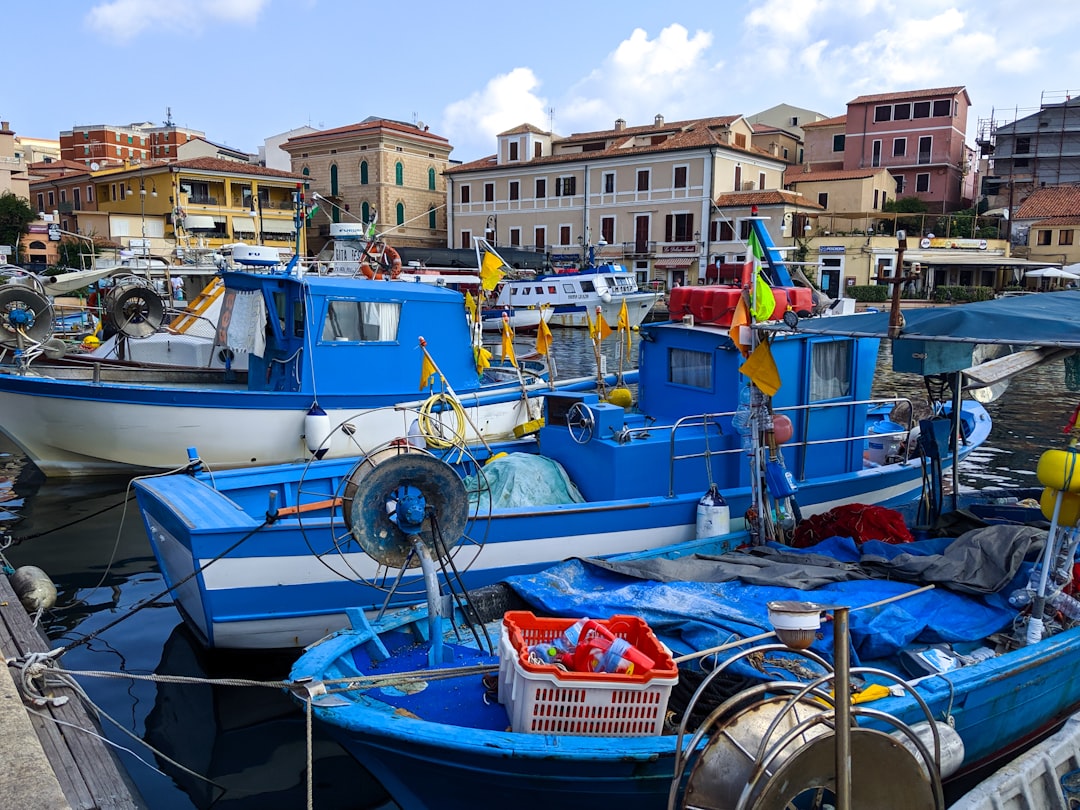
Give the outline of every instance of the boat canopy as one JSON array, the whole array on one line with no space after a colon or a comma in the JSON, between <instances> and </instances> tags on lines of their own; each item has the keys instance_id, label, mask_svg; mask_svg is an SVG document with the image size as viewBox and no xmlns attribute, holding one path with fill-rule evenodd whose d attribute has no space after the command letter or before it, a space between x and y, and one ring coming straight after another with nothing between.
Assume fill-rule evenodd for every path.
<instances>
[{"instance_id":1,"label":"boat canopy","mask_svg":"<svg viewBox=\"0 0 1080 810\"><path fill-rule=\"evenodd\" d=\"M1080 290L1059 291L1012 296L960 305L931 307L919 309L902 309L904 322L900 337L915 340L969 343L1003 344L1080 349L1080 320L1075 316L1080 310ZM889 337L890 312L884 311L799 320L796 330L800 333L854 337ZM788 326L773 323L756 327L768 331L788 331Z\"/></svg>"}]
</instances>

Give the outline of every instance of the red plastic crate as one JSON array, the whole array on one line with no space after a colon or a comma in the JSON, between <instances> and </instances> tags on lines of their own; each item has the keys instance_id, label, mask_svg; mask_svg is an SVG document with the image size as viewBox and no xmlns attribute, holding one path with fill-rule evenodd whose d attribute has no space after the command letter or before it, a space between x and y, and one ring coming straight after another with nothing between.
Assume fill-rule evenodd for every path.
<instances>
[{"instance_id":1,"label":"red plastic crate","mask_svg":"<svg viewBox=\"0 0 1080 810\"><path fill-rule=\"evenodd\" d=\"M670 654L643 620L634 616L615 616L600 623L654 660L655 666L647 671L633 674L565 671L552 664L529 663L529 646L552 641L578 620L538 617L528 611L511 611L504 615L500 645L499 700L506 705L514 732L617 737L659 735L662 731L671 689L678 680L678 670Z\"/></svg>"}]
</instances>

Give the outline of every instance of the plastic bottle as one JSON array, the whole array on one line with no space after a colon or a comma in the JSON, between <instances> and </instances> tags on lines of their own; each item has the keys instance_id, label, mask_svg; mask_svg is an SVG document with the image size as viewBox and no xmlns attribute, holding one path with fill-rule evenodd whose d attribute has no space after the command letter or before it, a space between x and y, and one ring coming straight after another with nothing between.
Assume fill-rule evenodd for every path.
<instances>
[{"instance_id":1,"label":"plastic bottle","mask_svg":"<svg viewBox=\"0 0 1080 810\"><path fill-rule=\"evenodd\" d=\"M1067 618L1074 621L1080 620L1080 601L1063 592L1059 592L1048 600L1048 605L1061 613Z\"/></svg>"},{"instance_id":2,"label":"plastic bottle","mask_svg":"<svg viewBox=\"0 0 1080 810\"><path fill-rule=\"evenodd\" d=\"M564 663L569 667L568 659L572 659L584 628L588 625L595 625L595 622L587 618L582 618L570 626L560 635L551 641L532 645L529 649L531 655L542 662L551 664Z\"/></svg>"},{"instance_id":3,"label":"plastic bottle","mask_svg":"<svg viewBox=\"0 0 1080 810\"><path fill-rule=\"evenodd\" d=\"M624 639L620 638L610 639L602 635L592 635L580 643L574 656L574 670L581 672L600 672L629 675L651 669L656 663Z\"/></svg>"}]
</instances>

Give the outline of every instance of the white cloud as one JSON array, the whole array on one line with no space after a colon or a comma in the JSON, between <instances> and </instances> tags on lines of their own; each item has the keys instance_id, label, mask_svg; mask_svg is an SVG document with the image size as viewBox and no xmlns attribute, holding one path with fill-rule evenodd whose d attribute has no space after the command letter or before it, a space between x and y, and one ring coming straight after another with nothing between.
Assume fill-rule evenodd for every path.
<instances>
[{"instance_id":1,"label":"white cloud","mask_svg":"<svg viewBox=\"0 0 1080 810\"><path fill-rule=\"evenodd\" d=\"M94 6L86 15L86 23L91 29L112 40L123 42L129 41L146 30L162 29L167 32L184 31L198 31L217 22L253 23L270 0L185 0L179 3L170 3L159 0L108 0Z\"/></svg>"},{"instance_id":2,"label":"white cloud","mask_svg":"<svg viewBox=\"0 0 1080 810\"><path fill-rule=\"evenodd\" d=\"M491 79L484 88L461 100L452 103L444 109L443 133L458 152L466 154L466 160L494 152L496 134L524 123L530 123L547 130L547 101L536 93L541 84L530 68L518 67L507 73L498 75Z\"/></svg>"},{"instance_id":3,"label":"white cloud","mask_svg":"<svg viewBox=\"0 0 1080 810\"><path fill-rule=\"evenodd\" d=\"M662 30L656 38L650 40L646 31L637 28L609 54L598 68L572 87L566 98L556 109L556 129L563 133L611 128L615 119L621 117L631 126L652 122L654 115L661 114L670 120L713 114L716 95L715 75L718 67L709 60L714 35L699 30L692 35L682 24L672 24Z\"/></svg>"}]
</instances>

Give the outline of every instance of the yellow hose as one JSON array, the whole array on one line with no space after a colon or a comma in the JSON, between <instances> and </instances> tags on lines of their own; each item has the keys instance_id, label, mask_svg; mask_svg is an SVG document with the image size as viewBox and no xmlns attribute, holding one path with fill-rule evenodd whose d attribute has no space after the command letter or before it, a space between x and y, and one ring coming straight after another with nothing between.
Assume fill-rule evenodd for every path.
<instances>
[{"instance_id":1,"label":"yellow hose","mask_svg":"<svg viewBox=\"0 0 1080 810\"><path fill-rule=\"evenodd\" d=\"M444 393L431 395L422 405L419 412L418 426L420 433L429 447L444 449L464 445L466 441L464 430L466 419L462 406L456 398ZM455 415L456 423L451 439L446 439L447 425L440 417L447 412L445 406Z\"/></svg>"}]
</instances>

